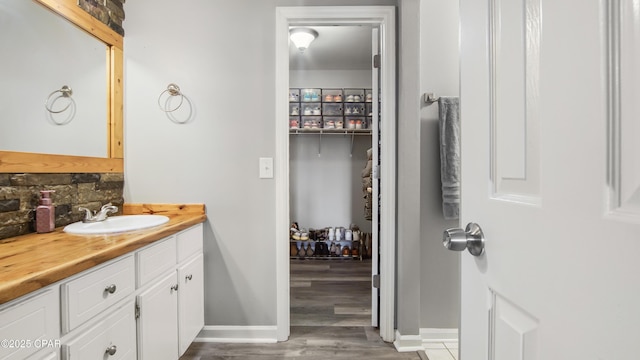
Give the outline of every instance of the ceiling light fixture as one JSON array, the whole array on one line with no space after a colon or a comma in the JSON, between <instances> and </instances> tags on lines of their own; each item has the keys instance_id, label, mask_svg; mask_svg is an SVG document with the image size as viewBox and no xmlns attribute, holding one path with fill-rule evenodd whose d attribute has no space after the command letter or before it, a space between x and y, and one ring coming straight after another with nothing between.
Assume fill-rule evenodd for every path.
<instances>
[{"instance_id":1,"label":"ceiling light fixture","mask_svg":"<svg viewBox=\"0 0 640 360\"><path fill-rule=\"evenodd\" d=\"M318 35L317 31L309 28L294 28L290 30L290 39L298 49L302 52L309 47L310 44Z\"/></svg>"}]
</instances>

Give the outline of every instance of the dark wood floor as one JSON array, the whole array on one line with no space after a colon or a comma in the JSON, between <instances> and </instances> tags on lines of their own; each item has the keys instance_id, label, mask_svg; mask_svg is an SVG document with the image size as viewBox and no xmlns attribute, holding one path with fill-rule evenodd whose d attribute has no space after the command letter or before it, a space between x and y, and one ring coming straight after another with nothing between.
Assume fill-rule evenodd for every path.
<instances>
[{"instance_id":1,"label":"dark wood floor","mask_svg":"<svg viewBox=\"0 0 640 360\"><path fill-rule=\"evenodd\" d=\"M398 353L392 345L381 340L377 329L371 326L371 261L306 259L308 260L291 260L290 295L291 334L288 341L274 344L200 343L193 343L180 360L223 360L256 359L260 360L295 359L323 360L328 359L368 359L372 360L395 359L425 359L425 355L414 352Z\"/></svg>"}]
</instances>

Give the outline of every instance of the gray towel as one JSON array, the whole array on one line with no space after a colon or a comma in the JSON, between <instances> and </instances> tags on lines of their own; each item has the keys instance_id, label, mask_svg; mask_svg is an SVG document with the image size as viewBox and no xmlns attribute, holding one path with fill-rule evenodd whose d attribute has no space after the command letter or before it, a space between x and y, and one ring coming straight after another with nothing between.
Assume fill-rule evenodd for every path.
<instances>
[{"instance_id":1,"label":"gray towel","mask_svg":"<svg viewBox=\"0 0 640 360\"><path fill-rule=\"evenodd\" d=\"M457 219L459 216L460 194L460 127L459 104L459 98L455 97L440 97L438 101L439 109L439 125L440 145L441 175L443 206L444 219Z\"/></svg>"}]
</instances>

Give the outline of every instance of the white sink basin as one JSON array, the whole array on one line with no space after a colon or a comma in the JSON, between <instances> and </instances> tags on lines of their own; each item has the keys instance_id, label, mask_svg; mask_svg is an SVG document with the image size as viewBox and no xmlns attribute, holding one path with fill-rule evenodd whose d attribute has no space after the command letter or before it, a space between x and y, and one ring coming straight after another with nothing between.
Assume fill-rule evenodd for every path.
<instances>
[{"instance_id":1,"label":"white sink basin","mask_svg":"<svg viewBox=\"0 0 640 360\"><path fill-rule=\"evenodd\" d=\"M106 234L123 232L143 229L161 225L169 221L169 217L162 215L125 215L123 216L117 216L109 217L104 221L89 223L78 222L67 225L62 231L73 234Z\"/></svg>"}]
</instances>

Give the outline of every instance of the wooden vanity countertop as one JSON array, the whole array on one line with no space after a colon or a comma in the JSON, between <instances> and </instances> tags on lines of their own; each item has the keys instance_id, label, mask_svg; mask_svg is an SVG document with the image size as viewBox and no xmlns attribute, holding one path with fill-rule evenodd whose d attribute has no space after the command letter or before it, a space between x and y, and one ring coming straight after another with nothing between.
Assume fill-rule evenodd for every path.
<instances>
[{"instance_id":1,"label":"wooden vanity countertop","mask_svg":"<svg viewBox=\"0 0 640 360\"><path fill-rule=\"evenodd\" d=\"M63 232L63 227L56 228L53 232L44 234L34 233L0 240L0 304L2 304L113 259L141 248L206 220L203 204L191 205L172 205L126 204L123 208L124 214L159 214L168 216L170 219L168 223L148 229L108 235L74 235Z\"/></svg>"}]
</instances>

